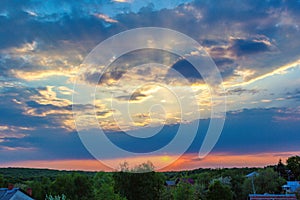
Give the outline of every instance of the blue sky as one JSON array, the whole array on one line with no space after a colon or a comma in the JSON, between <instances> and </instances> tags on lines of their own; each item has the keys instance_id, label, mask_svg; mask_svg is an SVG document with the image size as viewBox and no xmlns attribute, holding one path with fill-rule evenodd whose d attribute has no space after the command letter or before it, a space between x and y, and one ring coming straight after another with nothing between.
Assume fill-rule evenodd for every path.
<instances>
[{"instance_id":1,"label":"blue sky","mask_svg":"<svg viewBox=\"0 0 300 200\"><path fill-rule=\"evenodd\" d=\"M116 34L133 28L150 27L159 27L172 29L185 34L197 41L212 58L221 73L227 98L227 114L224 128L220 138L210 155L251 155L255 166L255 155L281 155L285 157L300 152L300 42L299 38L300 28L300 1L293 0L217 1L170 1L139 0L59 1L29 1L3 0L0 7L0 133L0 166L23 166L22 163L30 161L77 160L92 160L93 158L81 143L75 127L72 110L73 84L85 58L94 47L104 40ZM139 51L120 58L114 63L115 67L106 73L98 84L98 101L97 110L99 123L113 140L134 151L141 152L160 147L170 140L180 122L175 100L167 90L147 85L136 90L131 97L126 95L133 84L139 82L128 82L129 78L147 77L153 81L158 81L156 74L176 70L191 82L183 82L170 72L169 79L172 87L180 86L179 90L189 87L198 92L195 99L199 103L201 119L190 113L186 126L196 121L200 121L200 127L195 140L187 151L186 155L196 154L199 150L209 121L210 97L201 76L195 74L195 70L190 64L167 52L161 52L157 55L150 51ZM119 88L114 90L113 102L121 108L130 97L133 112L134 128L128 125L128 121L120 118L117 122L110 121L115 112L106 102L112 83L119 82ZM140 129L146 132L157 126L166 125L157 137L144 142L132 140L119 132L116 124L125 129L141 134ZM165 109L168 114L167 121L162 121L159 110L151 117L145 110L149 104L158 100L169 105ZM160 61L169 68L151 66L140 71L134 66L154 60ZM99 71L92 71L81 78L87 84L95 84L94 79L98 81ZM224 163L214 163L218 166L228 166L225 159ZM192 104L184 103L187 109L193 109ZM192 166L202 167L204 160ZM277 163L277 157L267 161ZM146 127L150 123L154 123L154 127ZM90 109L89 105L84 105L86 110ZM186 164L178 168L190 167ZM174 150L170 155L178 153Z\"/></svg>"}]
</instances>

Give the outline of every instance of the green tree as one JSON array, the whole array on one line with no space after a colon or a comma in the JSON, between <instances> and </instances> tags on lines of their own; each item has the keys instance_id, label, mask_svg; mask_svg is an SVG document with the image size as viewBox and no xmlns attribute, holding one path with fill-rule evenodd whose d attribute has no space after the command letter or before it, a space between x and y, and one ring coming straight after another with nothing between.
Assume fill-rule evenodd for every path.
<instances>
[{"instance_id":1,"label":"green tree","mask_svg":"<svg viewBox=\"0 0 300 200\"><path fill-rule=\"evenodd\" d=\"M240 174L237 174L232 176L231 184L231 188L233 192L234 198L234 199L239 200L243 200L243 195L242 190L243 192L243 183L245 179L245 177L244 176Z\"/></svg>"},{"instance_id":2,"label":"green tree","mask_svg":"<svg viewBox=\"0 0 300 200\"><path fill-rule=\"evenodd\" d=\"M69 198L73 200L85 200L92 199L93 197L93 189L92 180L86 175L84 174L74 173L72 174L66 174L58 176L53 183L51 188L51 192L49 193L56 195L60 195L64 194Z\"/></svg>"},{"instance_id":3,"label":"green tree","mask_svg":"<svg viewBox=\"0 0 300 200\"><path fill-rule=\"evenodd\" d=\"M275 167L275 169L279 175L280 176L287 180L288 179L288 175L286 171L286 166L283 164L281 158L278 163Z\"/></svg>"},{"instance_id":4,"label":"green tree","mask_svg":"<svg viewBox=\"0 0 300 200\"><path fill-rule=\"evenodd\" d=\"M254 184L256 191L256 193L260 194L269 193L280 193L281 191L281 186L285 183L285 179L284 179L277 174L279 173L275 172L272 168L267 168L258 171L258 175L255 177L254 178ZM249 195L247 194L253 193L252 191L252 187L251 178L245 180L243 186L244 196L245 198Z\"/></svg>"},{"instance_id":5,"label":"green tree","mask_svg":"<svg viewBox=\"0 0 300 200\"><path fill-rule=\"evenodd\" d=\"M197 179L197 182L206 186L207 189L212 178L210 173L208 172L203 172L198 175L196 181Z\"/></svg>"},{"instance_id":6,"label":"green tree","mask_svg":"<svg viewBox=\"0 0 300 200\"><path fill-rule=\"evenodd\" d=\"M92 180L87 176L88 175L75 173L72 178L73 178L74 196L72 199L75 200L88 200L93 199L93 189Z\"/></svg>"},{"instance_id":7,"label":"green tree","mask_svg":"<svg viewBox=\"0 0 300 200\"><path fill-rule=\"evenodd\" d=\"M222 180L226 182L226 177L227 177L228 177L227 180L230 176L230 184L229 184L233 193L234 197L234 199L238 200L242 200L246 198L243 197L243 185L245 178L246 178L244 174L241 170L242 169L227 169L223 174L222 172L222 177L225 177L224 179Z\"/></svg>"},{"instance_id":8,"label":"green tree","mask_svg":"<svg viewBox=\"0 0 300 200\"><path fill-rule=\"evenodd\" d=\"M155 172L139 173L121 172L119 172L114 174L115 186L115 191L119 191L121 195L126 197L129 200L145 199L146 200L154 200L159 199L160 194L162 190L163 184L163 180L161 176L161 174Z\"/></svg>"},{"instance_id":9,"label":"green tree","mask_svg":"<svg viewBox=\"0 0 300 200\"><path fill-rule=\"evenodd\" d=\"M45 199L46 195L46 193L43 189L43 185L38 181L34 181L36 180L32 181L31 181L29 185L31 189L32 187L32 196L36 199Z\"/></svg>"},{"instance_id":10,"label":"green tree","mask_svg":"<svg viewBox=\"0 0 300 200\"><path fill-rule=\"evenodd\" d=\"M72 177L72 175L68 174L62 174L64 175L59 175L52 184L50 193L54 195L60 195L65 194L68 198L72 198L74 195L74 185Z\"/></svg>"},{"instance_id":11,"label":"green tree","mask_svg":"<svg viewBox=\"0 0 300 200\"><path fill-rule=\"evenodd\" d=\"M31 188L33 193L34 194L32 194L35 199L44 199L46 198L46 194L49 194L51 190L50 188L52 183L48 177L42 177L42 179L40 180L27 181L26 184L22 184L25 185L19 188L23 188L21 189L25 190L28 188Z\"/></svg>"},{"instance_id":12,"label":"green tree","mask_svg":"<svg viewBox=\"0 0 300 200\"><path fill-rule=\"evenodd\" d=\"M114 181L111 173L99 172L94 176L93 180L94 184L94 199L97 200L119 200L126 199L117 194L114 191Z\"/></svg>"},{"instance_id":13,"label":"green tree","mask_svg":"<svg viewBox=\"0 0 300 200\"><path fill-rule=\"evenodd\" d=\"M63 194L62 195L58 195L54 196L50 195L46 195L45 200L67 200L66 196Z\"/></svg>"},{"instance_id":14,"label":"green tree","mask_svg":"<svg viewBox=\"0 0 300 200\"><path fill-rule=\"evenodd\" d=\"M195 191L194 192L194 199L197 200L202 200L206 199L206 189L205 185L196 183L196 184L193 185Z\"/></svg>"},{"instance_id":15,"label":"green tree","mask_svg":"<svg viewBox=\"0 0 300 200\"><path fill-rule=\"evenodd\" d=\"M212 200L233 200L233 194L229 186L221 183L218 179L217 181L213 182L209 187L209 189L207 195L207 199Z\"/></svg>"},{"instance_id":16,"label":"green tree","mask_svg":"<svg viewBox=\"0 0 300 200\"><path fill-rule=\"evenodd\" d=\"M183 182L179 182L176 187L174 191L174 199L177 200L193 200L195 196L195 188L191 185L188 183Z\"/></svg>"},{"instance_id":17,"label":"green tree","mask_svg":"<svg viewBox=\"0 0 300 200\"><path fill-rule=\"evenodd\" d=\"M128 167L126 166L125 170L121 172L116 172L113 176L115 183L115 191L119 191L121 195L125 197L129 200L138 200L142 199L147 200L155 200L160 198L162 191L164 182L164 178L161 173L157 173L153 171L150 172L148 171L153 169L153 165L150 163L143 163L128 172Z\"/></svg>"},{"instance_id":18,"label":"green tree","mask_svg":"<svg viewBox=\"0 0 300 200\"><path fill-rule=\"evenodd\" d=\"M293 157L289 157L287 160L287 168L291 170L294 176L295 181L296 180L299 180L300 178L300 157L298 156L291 156Z\"/></svg>"},{"instance_id":19,"label":"green tree","mask_svg":"<svg viewBox=\"0 0 300 200\"><path fill-rule=\"evenodd\" d=\"M163 200L174 200L174 196L173 192L174 194L173 190L175 189L171 188L164 187L161 191L160 199Z\"/></svg>"},{"instance_id":20,"label":"green tree","mask_svg":"<svg viewBox=\"0 0 300 200\"><path fill-rule=\"evenodd\" d=\"M7 187L5 185L5 181L2 174L0 174L0 188L5 187Z\"/></svg>"}]
</instances>

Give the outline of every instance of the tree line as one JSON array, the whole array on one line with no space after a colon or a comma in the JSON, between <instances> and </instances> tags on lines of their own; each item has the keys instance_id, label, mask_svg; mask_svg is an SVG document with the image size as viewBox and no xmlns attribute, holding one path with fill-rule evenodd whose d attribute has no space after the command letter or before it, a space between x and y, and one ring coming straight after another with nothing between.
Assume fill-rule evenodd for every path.
<instances>
[{"instance_id":1,"label":"tree line","mask_svg":"<svg viewBox=\"0 0 300 200\"><path fill-rule=\"evenodd\" d=\"M253 180L257 194L271 193L282 193L281 186L285 184L287 180L300 180L300 156L294 156L287 159L285 164L280 160L277 165L263 168L200 169L176 172L154 172L152 163L144 163L138 166L133 169L129 169L125 162L121 167L121 172L74 172L45 170L7 168L5 169L0 169L0 187L6 187L8 183L13 183L14 185L26 191L27 188L31 188L33 197L39 200L92 200L136 200L140 199L151 200L221 200L238 200L247 199L248 194L253 193L252 179L245 176L254 171L258 174ZM176 186L166 186L166 180L171 180L176 181ZM189 179L193 180L193 184L185 180Z\"/></svg>"}]
</instances>

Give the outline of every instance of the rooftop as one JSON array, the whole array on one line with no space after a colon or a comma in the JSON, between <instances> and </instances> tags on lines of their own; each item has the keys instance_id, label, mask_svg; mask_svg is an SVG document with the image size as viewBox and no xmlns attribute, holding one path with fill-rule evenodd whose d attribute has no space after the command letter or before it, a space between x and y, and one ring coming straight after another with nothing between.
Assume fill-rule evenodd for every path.
<instances>
[{"instance_id":1,"label":"rooftop","mask_svg":"<svg viewBox=\"0 0 300 200\"><path fill-rule=\"evenodd\" d=\"M19 195L15 198L13 199L24 200L34 200L18 188L9 189L7 188L0 188L0 200L9 200L17 194Z\"/></svg>"}]
</instances>

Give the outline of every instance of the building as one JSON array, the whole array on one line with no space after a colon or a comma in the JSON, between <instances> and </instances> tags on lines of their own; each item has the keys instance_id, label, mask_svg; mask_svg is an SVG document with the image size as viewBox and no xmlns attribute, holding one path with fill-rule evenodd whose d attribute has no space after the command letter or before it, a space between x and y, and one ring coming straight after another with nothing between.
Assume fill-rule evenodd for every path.
<instances>
[{"instance_id":1,"label":"building","mask_svg":"<svg viewBox=\"0 0 300 200\"><path fill-rule=\"evenodd\" d=\"M249 194L249 200L297 200L296 195L294 194Z\"/></svg>"},{"instance_id":2,"label":"building","mask_svg":"<svg viewBox=\"0 0 300 200\"><path fill-rule=\"evenodd\" d=\"M0 200L35 200L29 196L24 192L18 188L0 188Z\"/></svg>"},{"instance_id":3,"label":"building","mask_svg":"<svg viewBox=\"0 0 300 200\"><path fill-rule=\"evenodd\" d=\"M287 193L293 193L297 192L298 189L300 189L300 181L287 181L287 184L282 186L282 189Z\"/></svg>"},{"instance_id":4,"label":"building","mask_svg":"<svg viewBox=\"0 0 300 200\"><path fill-rule=\"evenodd\" d=\"M191 178L178 178L174 181L172 180L165 181L165 186L170 187L175 187L179 182L186 183L192 185L196 184L195 183L195 181Z\"/></svg>"},{"instance_id":5,"label":"building","mask_svg":"<svg viewBox=\"0 0 300 200\"><path fill-rule=\"evenodd\" d=\"M191 178L184 178L179 180L181 181L179 182L189 183L187 184L194 185L195 183L195 181Z\"/></svg>"},{"instance_id":6,"label":"building","mask_svg":"<svg viewBox=\"0 0 300 200\"><path fill-rule=\"evenodd\" d=\"M177 178L175 182L176 185L181 182L182 183L186 183L192 185L196 184L195 183L195 181L191 178Z\"/></svg>"},{"instance_id":7,"label":"building","mask_svg":"<svg viewBox=\"0 0 300 200\"><path fill-rule=\"evenodd\" d=\"M165 186L170 187L175 187L177 183L175 182L177 181L168 180L170 181L167 181L165 182Z\"/></svg>"},{"instance_id":8,"label":"building","mask_svg":"<svg viewBox=\"0 0 300 200\"><path fill-rule=\"evenodd\" d=\"M259 173L255 172L254 172L247 174L246 177L249 178L254 177L259 175Z\"/></svg>"}]
</instances>

